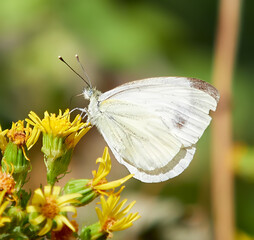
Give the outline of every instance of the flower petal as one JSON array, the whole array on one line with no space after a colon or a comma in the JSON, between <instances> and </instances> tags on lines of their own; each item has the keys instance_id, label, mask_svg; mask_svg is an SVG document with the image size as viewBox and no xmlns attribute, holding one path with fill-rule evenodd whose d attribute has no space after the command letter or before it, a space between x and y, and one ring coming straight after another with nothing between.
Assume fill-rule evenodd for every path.
<instances>
[{"instance_id":1,"label":"flower petal","mask_svg":"<svg viewBox=\"0 0 254 240\"><path fill-rule=\"evenodd\" d=\"M82 194L76 193L72 193L74 194L67 194L62 196L57 199L57 202L59 206L60 207L66 204L72 203L76 203L77 202L76 198L78 198L82 197Z\"/></svg>"},{"instance_id":2,"label":"flower petal","mask_svg":"<svg viewBox=\"0 0 254 240\"><path fill-rule=\"evenodd\" d=\"M47 185L49 186L44 186L44 195L47 197L51 194L52 186Z\"/></svg>"},{"instance_id":3,"label":"flower petal","mask_svg":"<svg viewBox=\"0 0 254 240\"><path fill-rule=\"evenodd\" d=\"M60 231L61 230L63 226L63 222L61 217L59 216L61 215L57 215L54 219L56 223L56 228L52 229L55 231Z\"/></svg>"},{"instance_id":4,"label":"flower petal","mask_svg":"<svg viewBox=\"0 0 254 240\"><path fill-rule=\"evenodd\" d=\"M0 216L2 214L8 205L9 203L9 201L6 201L1 205L0 210Z\"/></svg>"},{"instance_id":5,"label":"flower petal","mask_svg":"<svg viewBox=\"0 0 254 240\"><path fill-rule=\"evenodd\" d=\"M56 197L58 197L60 193L61 189L62 188L58 186L54 186L53 188L52 195Z\"/></svg>"},{"instance_id":6,"label":"flower petal","mask_svg":"<svg viewBox=\"0 0 254 240\"><path fill-rule=\"evenodd\" d=\"M127 199L124 199L121 203L116 206L112 212L113 212L113 214L117 216L119 213L119 211L121 214L122 210L121 213L120 211L123 206L127 201Z\"/></svg>"},{"instance_id":7,"label":"flower petal","mask_svg":"<svg viewBox=\"0 0 254 240\"><path fill-rule=\"evenodd\" d=\"M27 140L26 143L27 149L30 150L37 141L40 135L41 131L38 127L34 127L30 136Z\"/></svg>"},{"instance_id":8,"label":"flower petal","mask_svg":"<svg viewBox=\"0 0 254 240\"><path fill-rule=\"evenodd\" d=\"M102 212L97 206L95 209L99 220L101 225L104 225L105 221L105 218L104 220Z\"/></svg>"},{"instance_id":9,"label":"flower petal","mask_svg":"<svg viewBox=\"0 0 254 240\"><path fill-rule=\"evenodd\" d=\"M34 195L32 199L32 205L37 205L44 204L45 202L45 197L41 189L39 188L34 191Z\"/></svg>"},{"instance_id":10,"label":"flower petal","mask_svg":"<svg viewBox=\"0 0 254 240\"><path fill-rule=\"evenodd\" d=\"M44 215L39 215L39 216L33 219L30 219L30 223L33 225L37 225L43 222L46 218Z\"/></svg>"},{"instance_id":11,"label":"flower petal","mask_svg":"<svg viewBox=\"0 0 254 240\"><path fill-rule=\"evenodd\" d=\"M106 190L116 188L118 187L128 180L134 176L134 174L130 174L125 177L114 181L113 181L103 184L96 186L92 187L95 189Z\"/></svg>"},{"instance_id":12,"label":"flower petal","mask_svg":"<svg viewBox=\"0 0 254 240\"><path fill-rule=\"evenodd\" d=\"M27 206L26 211L29 213L36 212L40 212L41 211L41 207L37 206L29 205L31 206Z\"/></svg>"},{"instance_id":13,"label":"flower petal","mask_svg":"<svg viewBox=\"0 0 254 240\"><path fill-rule=\"evenodd\" d=\"M9 222L11 222L11 219L8 217L0 217L0 227L3 227L4 225L4 223Z\"/></svg>"},{"instance_id":14,"label":"flower petal","mask_svg":"<svg viewBox=\"0 0 254 240\"><path fill-rule=\"evenodd\" d=\"M66 217L62 215L59 215L56 217L60 219L58 220L60 220L74 232L76 231L74 227Z\"/></svg>"},{"instance_id":15,"label":"flower petal","mask_svg":"<svg viewBox=\"0 0 254 240\"><path fill-rule=\"evenodd\" d=\"M43 228L42 228L38 234L38 236L40 236L44 235L50 231L52 227L52 220L51 219L47 219L47 221Z\"/></svg>"},{"instance_id":16,"label":"flower petal","mask_svg":"<svg viewBox=\"0 0 254 240\"><path fill-rule=\"evenodd\" d=\"M75 214L71 217L76 217L77 213L77 209L73 206L65 206L60 208L60 212L72 212Z\"/></svg>"},{"instance_id":17,"label":"flower petal","mask_svg":"<svg viewBox=\"0 0 254 240\"><path fill-rule=\"evenodd\" d=\"M137 201L134 201L132 202L124 209L120 212L117 212L116 216L117 218L121 218L127 214L136 202Z\"/></svg>"}]
</instances>

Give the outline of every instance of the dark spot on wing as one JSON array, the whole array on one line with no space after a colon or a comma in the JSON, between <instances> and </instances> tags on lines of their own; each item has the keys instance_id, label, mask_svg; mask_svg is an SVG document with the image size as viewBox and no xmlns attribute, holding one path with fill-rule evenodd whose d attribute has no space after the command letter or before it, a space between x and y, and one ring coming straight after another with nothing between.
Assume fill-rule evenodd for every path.
<instances>
[{"instance_id":1,"label":"dark spot on wing","mask_svg":"<svg viewBox=\"0 0 254 240\"><path fill-rule=\"evenodd\" d=\"M177 118L174 120L174 124L176 128L181 129L183 126L184 128L185 122L186 124L186 119L185 119L181 116L179 115L174 116Z\"/></svg>"},{"instance_id":2,"label":"dark spot on wing","mask_svg":"<svg viewBox=\"0 0 254 240\"><path fill-rule=\"evenodd\" d=\"M218 90L214 87L208 83L204 81L194 78L188 78L188 79L190 82L190 87L200 90L207 93L208 94L214 98L217 102L218 104L220 96Z\"/></svg>"}]
</instances>

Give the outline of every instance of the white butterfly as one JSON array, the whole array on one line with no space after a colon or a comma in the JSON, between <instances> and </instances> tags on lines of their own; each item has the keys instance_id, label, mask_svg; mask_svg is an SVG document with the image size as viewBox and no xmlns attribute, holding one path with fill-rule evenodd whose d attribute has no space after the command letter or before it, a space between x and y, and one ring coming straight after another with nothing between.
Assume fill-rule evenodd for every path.
<instances>
[{"instance_id":1,"label":"white butterfly","mask_svg":"<svg viewBox=\"0 0 254 240\"><path fill-rule=\"evenodd\" d=\"M104 93L100 92L94 88L89 87L84 89L83 94L86 99L90 100L88 108L81 110L87 114L89 122L97 127L118 161L126 166L130 172L134 174L134 177L143 182L160 182L165 181L178 175L184 171L188 166L193 157L196 149L195 145L211 121L209 114L209 110L215 111L219 98L219 93L214 87L207 83L198 79L179 77L161 77L159 78L151 78L132 82L122 85Z\"/></svg>"},{"instance_id":2,"label":"white butterfly","mask_svg":"<svg viewBox=\"0 0 254 240\"><path fill-rule=\"evenodd\" d=\"M184 171L188 166L192 159L196 149L195 145L211 121L209 114L210 109L215 111L220 97L216 88L201 80L192 78L178 77L166 77L152 78L130 82L122 85L104 93L98 91L72 68L60 57L58 58L87 83L88 87L84 89L83 93L84 97L90 101L87 109L77 108L86 114L88 117L87 121L96 126L106 141L118 161L127 167L130 172L138 179L143 182L160 182L165 181L178 175ZM77 54L76 57L79 62Z\"/></svg>"}]
</instances>

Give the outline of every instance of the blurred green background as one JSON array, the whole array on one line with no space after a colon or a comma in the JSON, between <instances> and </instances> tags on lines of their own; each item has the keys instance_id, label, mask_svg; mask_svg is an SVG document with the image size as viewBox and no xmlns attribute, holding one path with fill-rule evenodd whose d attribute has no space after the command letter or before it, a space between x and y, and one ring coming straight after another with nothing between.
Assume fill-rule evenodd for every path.
<instances>
[{"instance_id":1,"label":"blurred green background","mask_svg":"<svg viewBox=\"0 0 254 240\"><path fill-rule=\"evenodd\" d=\"M194 0L190 1L168 0L149 1L141 0L70 1L32 0L0 1L0 123L3 129L10 127L12 121L25 119L32 109L42 118L44 110L57 113L59 109L83 107L87 104L79 94L86 85L56 58L61 55L69 64L82 73L74 55L78 54L94 86L102 91L106 91L122 83L143 78L159 76L185 76L199 78L211 83L218 7L218 1L210 0ZM182 175L165 183L157 184L143 184L132 178L127 184L125 196L131 200L137 199L136 209L143 216L129 232L125 231L115 235L117 239L149 239L171 239L176 240L189 239L212 239L212 217L210 195L210 150L209 145L210 129L208 129L198 144L198 149L194 159L190 166ZM254 47L253 15L254 5L253 0L245 0L242 9L242 17L237 58L233 86L233 125L234 141L243 143L247 150L238 152L234 165L235 169L235 191L237 231L254 236L254 129L253 125L254 113L254 80ZM77 146L70 169L71 173L59 183L62 184L70 178L91 177L91 170L96 169L95 159L102 155L105 143L94 127ZM36 179L27 188L37 188L41 182L45 184L45 169L39 147L32 151L33 170L30 179ZM112 180L127 173L126 169L113 160ZM84 209L79 220L90 222Z\"/></svg>"}]
</instances>

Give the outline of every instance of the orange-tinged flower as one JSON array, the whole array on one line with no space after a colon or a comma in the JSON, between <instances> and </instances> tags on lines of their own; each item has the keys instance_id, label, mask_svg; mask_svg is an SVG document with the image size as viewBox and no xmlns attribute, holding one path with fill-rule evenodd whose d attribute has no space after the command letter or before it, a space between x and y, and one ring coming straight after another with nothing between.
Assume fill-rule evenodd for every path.
<instances>
[{"instance_id":1,"label":"orange-tinged flower","mask_svg":"<svg viewBox=\"0 0 254 240\"><path fill-rule=\"evenodd\" d=\"M10 130L8 130L7 135L10 141L19 146L23 146L26 145L27 147L27 149L29 149L37 142L40 132L36 127L32 129L28 123L25 128L24 123L24 121L19 120L19 121L15 123L13 122Z\"/></svg>"},{"instance_id":2,"label":"orange-tinged flower","mask_svg":"<svg viewBox=\"0 0 254 240\"><path fill-rule=\"evenodd\" d=\"M36 127L32 129L29 124L24 125L24 121L19 120L18 122L13 122L12 125L11 129L7 129L3 131L0 125L0 148L3 154L5 154L4 153L9 142L13 143L13 144L17 145L17 147L22 149L23 153L27 160L29 160L27 156L26 155L26 149L29 149L28 150L37 142L40 132Z\"/></svg>"}]
</instances>

